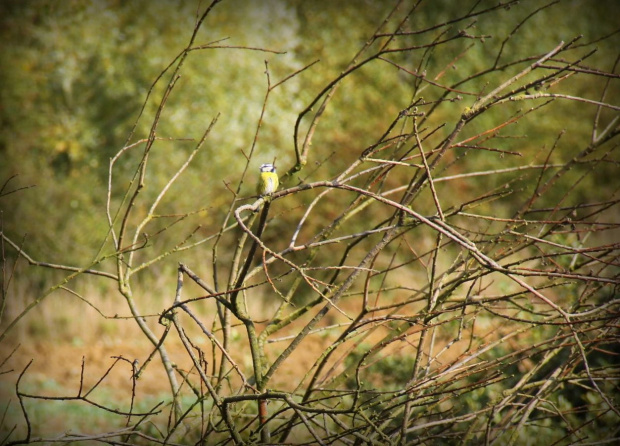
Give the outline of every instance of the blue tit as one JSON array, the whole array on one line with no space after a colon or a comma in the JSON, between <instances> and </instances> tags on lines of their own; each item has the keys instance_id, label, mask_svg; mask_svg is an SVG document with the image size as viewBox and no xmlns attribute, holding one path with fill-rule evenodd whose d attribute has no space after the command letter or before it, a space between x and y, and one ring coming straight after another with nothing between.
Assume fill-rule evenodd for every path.
<instances>
[{"instance_id":1,"label":"blue tit","mask_svg":"<svg viewBox=\"0 0 620 446\"><path fill-rule=\"evenodd\" d=\"M279 181L275 166L271 163L261 164L260 171L260 175L259 182L257 188L257 193L261 196L270 195L276 191L279 185Z\"/></svg>"}]
</instances>

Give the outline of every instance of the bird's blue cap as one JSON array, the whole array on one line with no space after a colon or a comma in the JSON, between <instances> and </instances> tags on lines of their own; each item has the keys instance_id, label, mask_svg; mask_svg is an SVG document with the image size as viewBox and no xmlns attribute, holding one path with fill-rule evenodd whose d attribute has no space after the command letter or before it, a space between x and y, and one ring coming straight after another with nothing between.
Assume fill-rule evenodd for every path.
<instances>
[{"instance_id":1,"label":"bird's blue cap","mask_svg":"<svg viewBox=\"0 0 620 446\"><path fill-rule=\"evenodd\" d=\"M276 170L274 165L270 163L265 163L260 166L260 171L263 172L275 172Z\"/></svg>"}]
</instances>

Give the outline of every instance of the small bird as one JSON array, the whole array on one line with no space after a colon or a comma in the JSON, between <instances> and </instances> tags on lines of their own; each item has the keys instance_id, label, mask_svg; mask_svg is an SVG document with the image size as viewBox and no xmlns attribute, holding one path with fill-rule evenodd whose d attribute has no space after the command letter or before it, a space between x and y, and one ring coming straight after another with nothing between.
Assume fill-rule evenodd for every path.
<instances>
[{"instance_id":1,"label":"small bird","mask_svg":"<svg viewBox=\"0 0 620 446\"><path fill-rule=\"evenodd\" d=\"M257 193L261 196L271 195L277 190L279 183L278 175L277 175L275 166L270 163L265 163L260 166L260 173L259 182L257 186Z\"/></svg>"}]
</instances>

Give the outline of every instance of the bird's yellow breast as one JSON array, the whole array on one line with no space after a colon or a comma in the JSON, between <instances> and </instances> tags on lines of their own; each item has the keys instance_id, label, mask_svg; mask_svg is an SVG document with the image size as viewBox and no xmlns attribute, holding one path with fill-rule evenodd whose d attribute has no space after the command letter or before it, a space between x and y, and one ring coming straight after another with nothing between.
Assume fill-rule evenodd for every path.
<instances>
[{"instance_id":1,"label":"bird's yellow breast","mask_svg":"<svg viewBox=\"0 0 620 446\"><path fill-rule=\"evenodd\" d=\"M277 190L279 183L278 177L276 173L270 172L261 172L260 175L259 183L257 187L257 193L260 195L268 195L273 193Z\"/></svg>"}]
</instances>

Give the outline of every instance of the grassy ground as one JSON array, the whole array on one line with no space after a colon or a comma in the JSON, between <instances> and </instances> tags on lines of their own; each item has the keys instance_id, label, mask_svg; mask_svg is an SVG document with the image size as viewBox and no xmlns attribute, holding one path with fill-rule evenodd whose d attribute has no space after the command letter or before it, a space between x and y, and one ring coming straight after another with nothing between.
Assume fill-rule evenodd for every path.
<instances>
[{"instance_id":1,"label":"grassy ground","mask_svg":"<svg viewBox=\"0 0 620 446\"><path fill-rule=\"evenodd\" d=\"M82 395L97 385L88 398L96 403L119 411L129 411L132 391L132 363L136 358L142 365L155 349L131 319L105 319L91 307L69 296L58 296L56 301L47 301L27 315L12 334L0 344L0 363L4 362L0 370L0 411L4 412L0 429L0 445L7 432L17 426L11 439L25 437L26 426L16 393L16 382L27 365L31 363L21 380L20 391L35 395L53 397L76 397L82 380ZM52 438L64 433L94 434L124 428L128 418L99 409L82 401L54 401L23 398L33 430L32 437ZM171 397L169 383L157 354L136 382L133 412L146 412L160 402L164 411L158 416L149 419L153 434L166 427ZM284 390L292 390L331 341L324 334L309 337L301 348L290 357L272 382L272 387ZM229 352L248 375L251 369L251 359L243 341L242 327L234 327L233 332L233 346ZM191 370L191 362L179 339L171 334L164 342L172 360L181 371ZM196 345L207 352L211 352L211 345L205 335L187 325L189 334ZM115 314L111 300L98 297L92 301L104 314ZM274 355L289 343L284 341L270 345ZM163 327L157 327L156 316L148 320L158 334L163 332ZM193 398L188 391L186 408ZM204 314L204 320L208 326L209 317ZM82 361L84 361L84 372L82 377Z\"/></svg>"}]
</instances>

